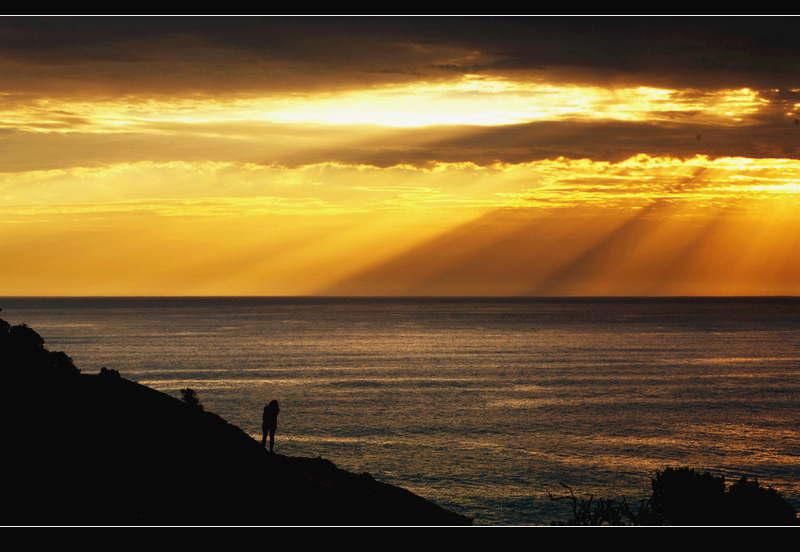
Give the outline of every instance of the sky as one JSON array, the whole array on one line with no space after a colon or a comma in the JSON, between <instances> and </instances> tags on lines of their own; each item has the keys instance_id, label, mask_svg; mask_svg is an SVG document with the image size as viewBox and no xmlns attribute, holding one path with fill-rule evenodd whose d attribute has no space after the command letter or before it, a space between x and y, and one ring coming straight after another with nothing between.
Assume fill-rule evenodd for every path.
<instances>
[{"instance_id":1,"label":"sky","mask_svg":"<svg viewBox=\"0 0 800 552\"><path fill-rule=\"evenodd\" d=\"M567 296L800 295L800 122L800 36L797 17L639 17L471 16L459 17L341 16L0 17L0 296L296 296Z\"/></svg>"}]
</instances>

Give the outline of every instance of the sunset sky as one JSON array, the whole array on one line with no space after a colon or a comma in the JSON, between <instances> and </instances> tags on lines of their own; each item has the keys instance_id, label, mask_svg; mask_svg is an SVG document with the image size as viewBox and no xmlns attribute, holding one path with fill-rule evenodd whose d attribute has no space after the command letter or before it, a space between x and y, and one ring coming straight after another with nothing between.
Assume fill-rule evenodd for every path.
<instances>
[{"instance_id":1,"label":"sunset sky","mask_svg":"<svg viewBox=\"0 0 800 552\"><path fill-rule=\"evenodd\" d=\"M3 17L0 27L0 296L174 295L800 295L800 20L792 17L683 18L679 17L375 17Z\"/></svg>"}]
</instances>

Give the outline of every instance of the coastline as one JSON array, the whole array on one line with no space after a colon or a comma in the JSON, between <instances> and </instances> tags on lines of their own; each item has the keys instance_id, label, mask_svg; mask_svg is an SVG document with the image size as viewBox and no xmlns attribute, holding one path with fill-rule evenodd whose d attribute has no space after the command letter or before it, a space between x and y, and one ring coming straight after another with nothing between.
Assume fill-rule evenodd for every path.
<instances>
[{"instance_id":1,"label":"coastline","mask_svg":"<svg viewBox=\"0 0 800 552\"><path fill-rule=\"evenodd\" d=\"M447 510L407 490L375 480L369 473L353 474L322 458L301 458L269 453L260 443L218 415L122 377L113 370L92 375L81 373L64 353L52 353L43 348L43 340L27 327L26 337L35 337L27 355L4 342L3 361L7 365L9 398L5 403L4 430L8 434L6 468L8 479L2 508L3 524L20 526L166 525L411 526L471 525L472 519Z\"/></svg>"}]
</instances>

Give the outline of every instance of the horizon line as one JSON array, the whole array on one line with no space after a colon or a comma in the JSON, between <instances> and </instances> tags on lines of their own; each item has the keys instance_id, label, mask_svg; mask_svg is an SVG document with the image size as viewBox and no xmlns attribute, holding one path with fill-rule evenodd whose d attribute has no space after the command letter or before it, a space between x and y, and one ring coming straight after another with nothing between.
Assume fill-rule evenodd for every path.
<instances>
[{"instance_id":1,"label":"horizon line","mask_svg":"<svg viewBox=\"0 0 800 552\"><path fill-rule=\"evenodd\" d=\"M451 299L456 300L477 299L508 300L552 300L575 299L800 299L800 295L790 295L777 294L773 295L556 295L552 296L546 295L10 295L6 296L0 295L0 300L31 299L238 299L331 299L335 300L370 299L414 300L431 299Z\"/></svg>"}]
</instances>

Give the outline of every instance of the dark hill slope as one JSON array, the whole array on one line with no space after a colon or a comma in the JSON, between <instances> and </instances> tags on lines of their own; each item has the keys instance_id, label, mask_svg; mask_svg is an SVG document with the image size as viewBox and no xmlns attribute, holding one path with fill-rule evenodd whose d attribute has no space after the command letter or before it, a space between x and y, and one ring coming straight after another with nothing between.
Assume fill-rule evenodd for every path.
<instances>
[{"instance_id":1,"label":"dark hill slope","mask_svg":"<svg viewBox=\"0 0 800 552\"><path fill-rule=\"evenodd\" d=\"M5 377L2 518L3 525L129 525L469 525L470 519L446 510L406 490L373 480L369 474L352 474L323 459L289 457L268 453L261 444L217 415L113 374L89 375L79 373L63 353L49 353L40 343L33 348L19 346L18 339L9 339L11 327L0 320L0 359ZM30 329L18 333L34 334Z\"/></svg>"}]
</instances>

